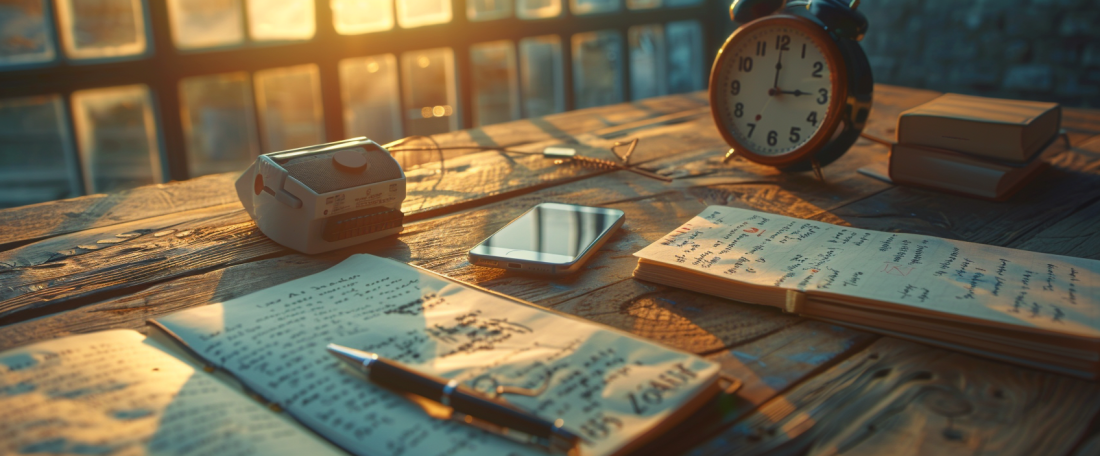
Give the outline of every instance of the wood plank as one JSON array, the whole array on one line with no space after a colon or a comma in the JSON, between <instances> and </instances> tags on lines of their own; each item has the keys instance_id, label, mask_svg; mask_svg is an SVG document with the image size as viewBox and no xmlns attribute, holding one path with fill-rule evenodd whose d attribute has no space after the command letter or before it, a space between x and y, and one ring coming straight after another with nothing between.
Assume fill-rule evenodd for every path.
<instances>
[{"instance_id":1,"label":"wood plank","mask_svg":"<svg viewBox=\"0 0 1100 456\"><path fill-rule=\"evenodd\" d=\"M1066 454L1084 434L1092 417L1100 410L1100 386L1094 383L993 362L891 338L882 338L857 354L771 400L737 424L689 452L693 455L730 454L747 455L770 454L838 454L853 455L904 454L950 455L996 454L1001 455Z\"/></svg>"},{"instance_id":2,"label":"wood plank","mask_svg":"<svg viewBox=\"0 0 1100 456\"><path fill-rule=\"evenodd\" d=\"M761 405L799 382L863 349L874 340L874 336L845 328L803 319L800 324L787 327L761 338L750 340L707 357L721 365L722 373L742 381L742 387L732 396L721 396L651 445L649 454L680 454L690 450L694 445L706 441Z\"/></svg>"},{"instance_id":3,"label":"wood plank","mask_svg":"<svg viewBox=\"0 0 1100 456\"><path fill-rule=\"evenodd\" d=\"M173 213L231 203L238 200L232 185L239 172L200 177L184 181L142 187L118 193L93 195L15 208L0 210L0 226L6 227L0 234L0 250L47 237ZM512 146L537 142L571 140L572 136L590 131L706 106L705 92L678 95L575 111L545 117L432 136L443 146L467 145ZM448 158L467 154L471 151L451 151Z\"/></svg>"},{"instance_id":4,"label":"wood plank","mask_svg":"<svg viewBox=\"0 0 1100 456\"><path fill-rule=\"evenodd\" d=\"M1100 175L1084 173L1080 167L1089 166L1091 162L1078 160L1072 161L1055 161L1055 166L1043 173L1008 202L995 202L899 186L831 212L828 216L838 218L853 226L883 231L894 231L928 235L1000 246L1013 245L1037 230L1055 223L1100 197ZM1082 252L1077 256L1095 258L1100 251Z\"/></svg>"},{"instance_id":5,"label":"wood plank","mask_svg":"<svg viewBox=\"0 0 1100 456\"><path fill-rule=\"evenodd\" d=\"M139 219L219 205L232 203L238 200L232 185L236 177L230 173L202 177L186 181L146 186L113 194L98 194L1 210L0 217L0 250L4 250L31 241L61 234L102 227Z\"/></svg>"}]
</instances>

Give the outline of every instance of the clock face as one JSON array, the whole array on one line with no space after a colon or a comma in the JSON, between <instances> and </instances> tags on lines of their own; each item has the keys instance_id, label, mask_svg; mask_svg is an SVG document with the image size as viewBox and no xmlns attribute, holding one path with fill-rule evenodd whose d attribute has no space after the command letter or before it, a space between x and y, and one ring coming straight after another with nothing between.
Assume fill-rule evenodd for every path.
<instances>
[{"instance_id":1,"label":"clock face","mask_svg":"<svg viewBox=\"0 0 1100 456\"><path fill-rule=\"evenodd\" d=\"M744 155L771 164L782 164L784 158L797 159L821 145L836 125L836 111L840 106L834 98L846 95L834 93L839 86L836 52L821 28L803 19L791 17L770 17L749 24L733 35L723 48L713 71L710 90L714 117L728 142Z\"/></svg>"}]
</instances>

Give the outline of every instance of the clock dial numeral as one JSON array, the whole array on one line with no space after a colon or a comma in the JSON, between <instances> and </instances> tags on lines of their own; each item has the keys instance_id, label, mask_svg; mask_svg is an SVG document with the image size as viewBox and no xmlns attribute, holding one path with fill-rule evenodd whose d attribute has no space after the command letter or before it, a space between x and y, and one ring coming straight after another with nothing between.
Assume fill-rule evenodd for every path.
<instances>
[{"instance_id":1,"label":"clock dial numeral","mask_svg":"<svg viewBox=\"0 0 1100 456\"><path fill-rule=\"evenodd\" d=\"M738 143L752 153L764 156L778 157L803 147L819 135L822 127L829 124L829 111L821 106L829 106L834 75L825 51L815 39L795 27L775 26L748 33L722 50L729 57L724 57L721 77L725 88L718 87L716 107L721 106L721 128L726 129ZM776 62L777 54L781 55L781 67Z\"/></svg>"},{"instance_id":2,"label":"clock dial numeral","mask_svg":"<svg viewBox=\"0 0 1100 456\"><path fill-rule=\"evenodd\" d=\"M789 35L776 35L776 49L784 51L789 50L789 46L791 39Z\"/></svg>"}]
</instances>

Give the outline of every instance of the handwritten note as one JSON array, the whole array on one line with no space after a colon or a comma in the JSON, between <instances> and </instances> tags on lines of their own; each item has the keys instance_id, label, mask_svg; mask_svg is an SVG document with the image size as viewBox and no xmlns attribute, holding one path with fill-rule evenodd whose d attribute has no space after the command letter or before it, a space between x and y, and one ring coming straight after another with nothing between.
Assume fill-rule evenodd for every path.
<instances>
[{"instance_id":1,"label":"handwritten note","mask_svg":"<svg viewBox=\"0 0 1100 456\"><path fill-rule=\"evenodd\" d=\"M1100 261L1037 253L919 235L871 231L729 207L711 206L675 231L635 254L640 258L738 282L803 291L810 295L864 298L905 308L974 318L995 323L1089 338L1100 338Z\"/></svg>"},{"instance_id":2,"label":"handwritten note","mask_svg":"<svg viewBox=\"0 0 1100 456\"><path fill-rule=\"evenodd\" d=\"M144 342L145 337L135 331L107 331L54 340L4 352L0 358L0 454L150 454L205 455L338 454L306 432L283 421L276 414L210 376Z\"/></svg>"},{"instance_id":3,"label":"handwritten note","mask_svg":"<svg viewBox=\"0 0 1100 456\"><path fill-rule=\"evenodd\" d=\"M395 261L357 254L325 272L223 303L190 310L156 320L209 361L227 370L268 399L277 402L306 425L355 454L416 455L545 454L538 450L450 421L432 419L406 399L368 383L327 354L324 347L330 342L378 353L428 373L458 380L483 392L499 385L545 390L535 397L505 396L508 401L550 419L563 418L566 428L586 438L582 454L609 454L653 427L715 380L719 368L708 361L581 320L565 317L459 284Z\"/></svg>"}]
</instances>

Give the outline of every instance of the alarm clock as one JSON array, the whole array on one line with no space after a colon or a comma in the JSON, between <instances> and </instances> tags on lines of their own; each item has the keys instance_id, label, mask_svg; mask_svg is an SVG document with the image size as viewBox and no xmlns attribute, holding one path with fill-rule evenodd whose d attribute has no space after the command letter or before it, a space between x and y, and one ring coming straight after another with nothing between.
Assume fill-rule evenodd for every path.
<instances>
[{"instance_id":1,"label":"alarm clock","mask_svg":"<svg viewBox=\"0 0 1100 456\"><path fill-rule=\"evenodd\" d=\"M720 133L731 148L724 161L737 156L786 171L814 170L818 177L822 177L820 168L842 156L860 136L872 105L873 79L869 63L859 44L867 28L867 19L856 9L859 1L821 0L784 2L780 0L736 0L731 6L731 19L742 24L723 44L712 67L709 93L713 117Z\"/></svg>"}]
</instances>

